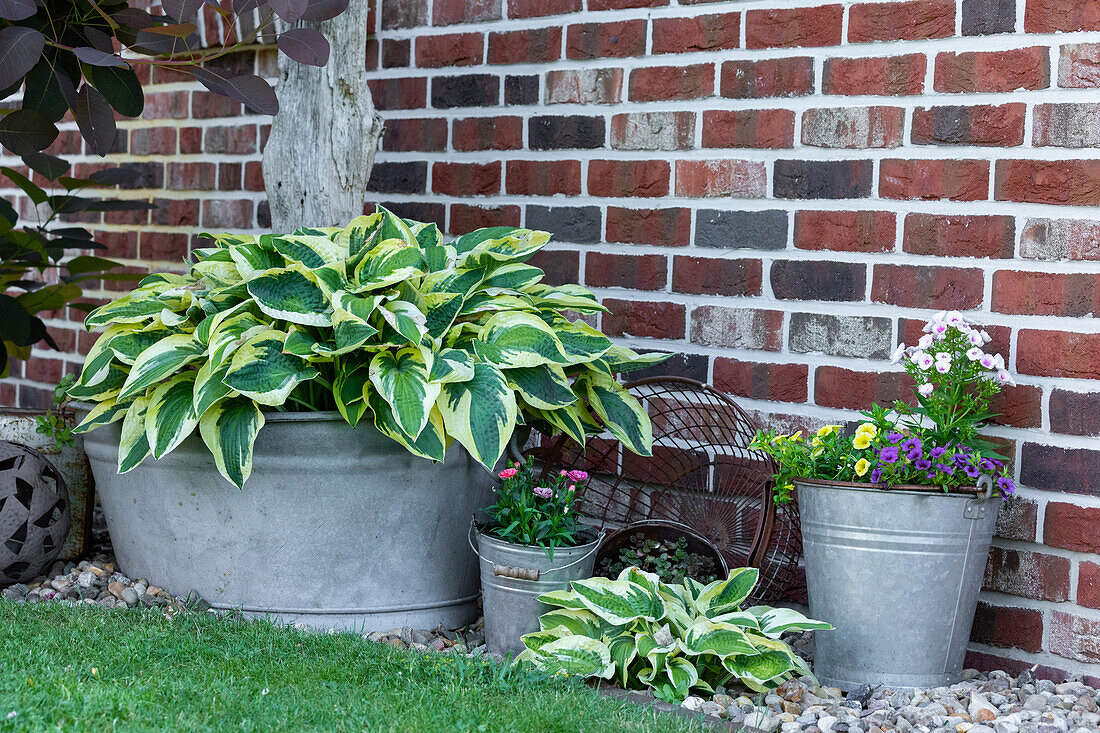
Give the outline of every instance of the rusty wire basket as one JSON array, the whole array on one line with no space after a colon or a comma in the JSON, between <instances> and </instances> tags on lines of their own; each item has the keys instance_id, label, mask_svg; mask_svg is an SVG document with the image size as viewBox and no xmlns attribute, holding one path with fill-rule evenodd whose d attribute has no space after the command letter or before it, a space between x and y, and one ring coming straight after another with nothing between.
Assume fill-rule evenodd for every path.
<instances>
[{"instance_id":1,"label":"rusty wire basket","mask_svg":"<svg viewBox=\"0 0 1100 733\"><path fill-rule=\"evenodd\" d=\"M799 567L802 545L796 504L775 506L772 493L773 459L748 447L757 429L755 421L724 394L698 381L679 377L652 377L624 385L642 404L653 424L654 446L652 457L639 457L622 448L618 442L606 437L591 438L583 455L565 438L543 439L543 444L531 451L547 472L580 467L592 475L581 496L581 510L594 526L611 531L642 520L668 520L686 525L718 546L730 568L754 566L762 570L753 602L805 601L805 581Z\"/></svg>"}]
</instances>

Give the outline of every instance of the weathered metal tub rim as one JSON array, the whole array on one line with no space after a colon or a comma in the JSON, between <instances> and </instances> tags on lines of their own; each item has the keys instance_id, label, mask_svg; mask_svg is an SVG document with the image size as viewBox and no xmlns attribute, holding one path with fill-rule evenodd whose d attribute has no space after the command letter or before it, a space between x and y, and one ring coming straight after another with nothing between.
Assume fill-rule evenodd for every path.
<instances>
[{"instance_id":1,"label":"weathered metal tub rim","mask_svg":"<svg viewBox=\"0 0 1100 733\"><path fill-rule=\"evenodd\" d=\"M955 487L945 492L942 487L921 485L901 484L892 487L883 485L866 483L801 477L796 477L791 480L795 485L813 485L845 490L861 491L888 494L896 494L930 496L940 496L950 498L974 498L983 494L984 490L979 487Z\"/></svg>"}]
</instances>

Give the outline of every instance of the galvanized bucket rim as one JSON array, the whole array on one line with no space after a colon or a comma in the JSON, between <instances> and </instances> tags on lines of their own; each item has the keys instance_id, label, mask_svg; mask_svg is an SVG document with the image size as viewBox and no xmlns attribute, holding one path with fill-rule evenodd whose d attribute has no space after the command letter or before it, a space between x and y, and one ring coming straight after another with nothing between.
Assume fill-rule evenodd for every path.
<instances>
[{"instance_id":1,"label":"galvanized bucket rim","mask_svg":"<svg viewBox=\"0 0 1100 733\"><path fill-rule=\"evenodd\" d=\"M525 549L536 550L545 552L544 548L537 545L518 544L501 539L485 533L476 523L472 524L479 543L483 539L496 544L516 548L521 550ZM604 534L598 532L590 527L582 531L590 535L595 535L595 539L580 545L560 546L554 548L555 553L562 551L571 551L590 548L594 545L600 544L605 538ZM475 547L475 552L480 556Z\"/></svg>"},{"instance_id":2,"label":"galvanized bucket rim","mask_svg":"<svg viewBox=\"0 0 1100 733\"><path fill-rule=\"evenodd\" d=\"M955 487L945 492L942 487L921 485L902 484L892 487L875 484L800 477L796 477L791 480L796 486L803 485L818 486L840 490L860 491L880 493L933 496L948 498L979 498L986 492L980 487Z\"/></svg>"},{"instance_id":3,"label":"galvanized bucket rim","mask_svg":"<svg viewBox=\"0 0 1100 733\"><path fill-rule=\"evenodd\" d=\"M265 424L273 422L322 422L337 421L347 423L342 415L337 411L294 412L264 411ZM94 407L93 403L74 401L68 404L73 410L88 412Z\"/></svg>"}]
</instances>

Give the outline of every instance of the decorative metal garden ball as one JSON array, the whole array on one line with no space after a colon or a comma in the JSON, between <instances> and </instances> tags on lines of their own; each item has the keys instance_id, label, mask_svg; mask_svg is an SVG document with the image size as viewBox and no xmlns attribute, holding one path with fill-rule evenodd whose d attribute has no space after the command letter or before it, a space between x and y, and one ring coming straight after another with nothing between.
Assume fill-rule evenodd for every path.
<instances>
[{"instance_id":1,"label":"decorative metal garden ball","mask_svg":"<svg viewBox=\"0 0 1100 733\"><path fill-rule=\"evenodd\" d=\"M70 503L65 482L57 468L39 452L20 444L0 440L0 586L28 581L42 574L58 556L71 527Z\"/></svg>"}]
</instances>

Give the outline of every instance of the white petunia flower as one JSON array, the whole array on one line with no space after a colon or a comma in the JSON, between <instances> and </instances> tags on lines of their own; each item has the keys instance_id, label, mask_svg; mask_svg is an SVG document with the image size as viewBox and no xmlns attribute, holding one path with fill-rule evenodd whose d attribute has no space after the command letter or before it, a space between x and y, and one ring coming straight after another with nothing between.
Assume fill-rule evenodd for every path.
<instances>
[{"instance_id":1,"label":"white petunia flower","mask_svg":"<svg viewBox=\"0 0 1100 733\"><path fill-rule=\"evenodd\" d=\"M921 369L926 370L932 367L934 360L930 354L922 351L918 351L911 356L911 360Z\"/></svg>"},{"instance_id":2,"label":"white petunia flower","mask_svg":"<svg viewBox=\"0 0 1100 733\"><path fill-rule=\"evenodd\" d=\"M922 396L927 397L931 395L934 390L934 385L930 383L921 384L918 388L918 391Z\"/></svg>"},{"instance_id":3,"label":"white petunia flower","mask_svg":"<svg viewBox=\"0 0 1100 733\"><path fill-rule=\"evenodd\" d=\"M975 346L967 350L966 355L967 358L972 361L978 361L984 357L985 355L981 348Z\"/></svg>"}]
</instances>

